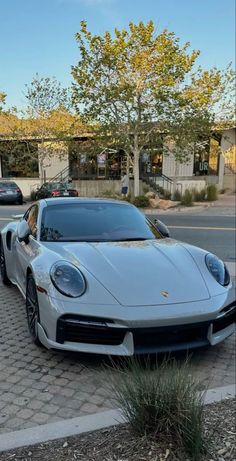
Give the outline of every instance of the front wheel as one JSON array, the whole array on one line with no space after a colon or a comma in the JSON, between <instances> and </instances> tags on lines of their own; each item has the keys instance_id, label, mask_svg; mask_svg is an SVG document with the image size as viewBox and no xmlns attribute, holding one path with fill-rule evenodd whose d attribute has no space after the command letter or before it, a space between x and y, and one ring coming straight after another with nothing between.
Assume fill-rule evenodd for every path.
<instances>
[{"instance_id":1,"label":"front wheel","mask_svg":"<svg viewBox=\"0 0 236 461\"><path fill-rule=\"evenodd\" d=\"M5 258L4 252L3 245L1 238L0 239L0 269L2 281L5 285L10 286L11 284L11 282L7 275L7 272Z\"/></svg>"},{"instance_id":2,"label":"front wheel","mask_svg":"<svg viewBox=\"0 0 236 461\"><path fill-rule=\"evenodd\" d=\"M29 331L33 341L37 346L41 346L41 343L38 336L38 322L40 321L39 314L39 309L37 293L36 285L34 279L32 275L29 275L27 279L26 296L26 309L27 319Z\"/></svg>"}]
</instances>

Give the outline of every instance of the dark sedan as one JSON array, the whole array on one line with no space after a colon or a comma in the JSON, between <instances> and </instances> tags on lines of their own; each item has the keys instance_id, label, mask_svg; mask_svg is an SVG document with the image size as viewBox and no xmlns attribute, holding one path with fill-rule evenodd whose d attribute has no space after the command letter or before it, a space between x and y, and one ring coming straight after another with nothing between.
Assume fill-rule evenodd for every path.
<instances>
[{"instance_id":1,"label":"dark sedan","mask_svg":"<svg viewBox=\"0 0 236 461\"><path fill-rule=\"evenodd\" d=\"M37 201L39 199L55 197L78 197L78 191L72 187L72 185L66 182L47 182L49 183L44 183L36 193L36 197Z\"/></svg>"},{"instance_id":2,"label":"dark sedan","mask_svg":"<svg viewBox=\"0 0 236 461\"><path fill-rule=\"evenodd\" d=\"M16 183L12 181L0 181L0 202L3 203L12 203L22 204L23 202L23 195L20 189Z\"/></svg>"}]
</instances>

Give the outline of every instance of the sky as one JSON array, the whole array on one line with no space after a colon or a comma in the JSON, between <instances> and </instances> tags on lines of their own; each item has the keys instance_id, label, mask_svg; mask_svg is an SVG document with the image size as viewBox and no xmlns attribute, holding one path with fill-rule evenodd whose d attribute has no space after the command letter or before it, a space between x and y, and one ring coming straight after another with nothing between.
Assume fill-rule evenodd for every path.
<instances>
[{"instance_id":1,"label":"sky","mask_svg":"<svg viewBox=\"0 0 236 461\"><path fill-rule=\"evenodd\" d=\"M86 20L90 31L94 34L102 34L107 30L112 32L116 28L120 29L127 28L130 21L135 22L153 20L156 27L157 33L166 28L174 32L180 39L181 44L189 40L193 49L199 49L201 54L197 61L199 65L208 69L215 66L221 69L225 68L229 62L235 63L235 0L63 0L0 0L0 91L7 93L7 107L16 106L21 109L24 105L24 93L25 84L29 84L37 73L43 77L50 77L54 76L65 86L69 86L72 80L70 67L79 61L79 51L75 39L75 33L79 31L81 20Z\"/></svg>"}]
</instances>

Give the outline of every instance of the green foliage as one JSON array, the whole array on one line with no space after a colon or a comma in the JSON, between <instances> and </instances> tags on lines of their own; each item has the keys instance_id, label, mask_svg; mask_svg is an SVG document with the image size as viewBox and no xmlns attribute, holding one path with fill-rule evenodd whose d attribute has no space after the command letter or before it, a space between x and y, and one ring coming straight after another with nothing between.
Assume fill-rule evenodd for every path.
<instances>
[{"instance_id":1,"label":"green foliage","mask_svg":"<svg viewBox=\"0 0 236 461\"><path fill-rule=\"evenodd\" d=\"M150 187L148 185L144 184L143 187L143 193L145 194L150 191Z\"/></svg>"},{"instance_id":2,"label":"green foliage","mask_svg":"<svg viewBox=\"0 0 236 461\"><path fill-rule=\"evenodd\" d=\"M204 437L203 400L203 396L198 392L199 388L199 382L195 381L191 374L189 365L187 361L181 365L177 362L164 360L160 366L153 367L148 359L143 365L138 359L131 359L122 366L114 365L119 375L111 376L111 382L112 392L118 405L122 410L132 428L137 434L155 437L163 436L173 440L183 447L191 458L197 461L202 453L206 451L207 442Z\"/></svg>"},{"instance_id":3,"label":"green foliage","mask_svg":"<svg viewBox=\"0 0 236 461\"><path fill-rule=\"evenodd\" d=\"M193 204L193 196L192 191L191 191L188 189L186 189L182 197L181 204L185 205L186 206L192 206Z\"/></svg>"},{"instance_id":4,"label":"green foliage","mask_svg":"<svg viewBox=\"0 0 236 461\"><path fill-rule=\"evenodd\" d=\"M76 35L80 56L78 64L72 67L73 85L73 101L77 112L81 114L85 120L93 123L97 143L99 147L106 145L122 148L134 160L134 190L135 196L139 195L139 159L144 145L151 149L163 143L163 133L168 133L165 138L165 149L169 154L169 142L173 141L172 150L179 162L185 162L189 157L189 145L193 146L195 151L205 148L211 130L214 117L212 107L218 103L225 89L228 74L215 68L208 71L199 68L194 74L193 70L199 51L190 51L190 43L180 44L179 37L166 29L156 34L154 22L134 24L130 22L128 30L115 29L114 34L106 31L103 36L93 35L88 31L86 22L82 20L80 30Z\"/></svg>"},{"instance_id":5,"label":"green foliage","mask_svg":"<svg viewBox=\"0 0 236 461\"><path fill-rule=\"evenodd\" d=\"M30 194L30 199L31 201L35 201L36 200L36 196L37 192L36 190L32 190Z\"/></svg>"},{"instance_id":6,"label":"green foliage","mask_svg":"<svg viewBox=\"0 0 236 461\"><path fill-rule=\"evenodd\" d=\"M201 202L205 200L206 196L206 188L204 188L199 191L195 189L192 190L193 198L193 200L197 202Z\"/></svg>"},{"instance_id":7,"label":"green foliage","mask_svg":"<svg viewBox=\"0 0 236 461\"><path fill-rule=\"evenodd\" d=\"M182 197L182 196L179 190L175 190L174 194L173 195L173 200L176 201L181 201Z\"/></svg>"},{"instance_id":8,"label":"green foliage","mask_svg":"<svg viewBox=\"0 0 236 461\"><path fill-rule=\"evenodd\" d=\"M5 103L6 98L6 94L2 92L0 92L0 112L1 112Z\"/></svg>"},{"instance_id":9,"label":"green foliage","mask_svg":"<svg viewBox=\"0 0 236 461\"><path fill-rule=\"evenodd\" d=\"M138 196L134 198L133 203L134 205L138 207L145 208L149 206L149 198L145 196L141 195L142 196Z\"/></svg>"},{"instance_id":10,"label":"green foliage","mask_svg":"<svg viewBox=\"0 0 236 461\"><path fill-rule=\"evenodd\" d=\"M166 200L170 200L171 198L171 192L167 190L164 190L163 194L163 198Z\"/></svg>"},{"instance_id":11,"label":"green foliage","mask_svg":"<svg viewBox=\"0 0 236 461\"><path fill-rule=\"evenodd\" d=\"M217 187L215 184L208 184L207 187L206 200L209 201L213 201L217 200L218 196L218 192Z\"/></svg>"}]
</instances>

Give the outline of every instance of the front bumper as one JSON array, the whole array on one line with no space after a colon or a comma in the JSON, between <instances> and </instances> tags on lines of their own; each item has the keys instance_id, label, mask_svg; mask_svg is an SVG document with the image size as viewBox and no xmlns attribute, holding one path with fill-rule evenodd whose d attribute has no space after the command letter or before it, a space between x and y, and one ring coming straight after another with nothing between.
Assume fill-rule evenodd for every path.
<instances>
[{"instance_id":1,"label":"front bumper","mask_svg":"<svg viewBox=\"0 0 236 461\"><path fill-rule=\"evenodd\" d=\"M89 316L84 314L70 313L59 315L55 320L55 339L50 338L43 326L38 325L40 341L47 347L65 350L111 355L130 356L134 354L145 354L183 350L210 345L214 345L224 340L235 331L236 309L236 300L223 305L213 312L209 311L201 315L194 315L192 304L188 317L177 317L172 308L172 317L161 318L161 311L159 311L159 319L156 311L156 320L147 318L152 310L146 308L146 320L137 317L133 320L121 319L117 320L99 316ZM222 298L217 296L212 300L217 304L222 303Z\"/></svg>"}]
</instances>

